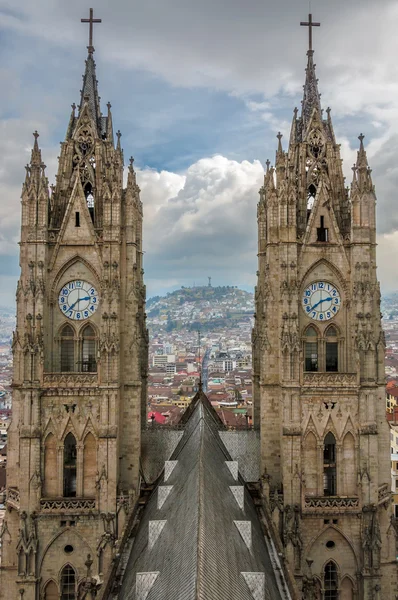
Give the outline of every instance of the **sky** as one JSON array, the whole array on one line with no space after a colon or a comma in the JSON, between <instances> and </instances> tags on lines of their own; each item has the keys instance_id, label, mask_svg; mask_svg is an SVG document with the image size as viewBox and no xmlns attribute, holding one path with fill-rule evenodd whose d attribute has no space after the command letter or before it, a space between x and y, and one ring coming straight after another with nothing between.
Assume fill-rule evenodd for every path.
<instances>
[{"instance_id":1,"label":"sky","mask_svg":"<svg viewBox=\"0 0 398 600\"><path fill-rule=\"evenodd\" d=\"M256 207L266 158L274 162L278 131L282 131L286 148L294 106L300 107L305 73L308 31L298 24L308 16L307 0L144 0L68 0L0 0L0 306L14 306L18 272L21 188L36 128L49 181L54 183L60 142L64 139L73 101L79 103L89 27L80 23L93 5L94 17L103 19L94 29L95 56L102 109L111 101L114 127L121 130L125 161L133 154L144 207L144 266L148 297L191 285L206 285L210 275L213 285L237 285L251 291L256 283L257 257ZM358 146L358 134L363 133L378 199L378 273L383 293L397 289L398 255L398 39L396 35L398 3L387 0L312 0L312 14L322 27L314 29L314 48L323 108L331 107L334 128L344 161L344 171L349 185Z\"/></svg>"}]
</instances>

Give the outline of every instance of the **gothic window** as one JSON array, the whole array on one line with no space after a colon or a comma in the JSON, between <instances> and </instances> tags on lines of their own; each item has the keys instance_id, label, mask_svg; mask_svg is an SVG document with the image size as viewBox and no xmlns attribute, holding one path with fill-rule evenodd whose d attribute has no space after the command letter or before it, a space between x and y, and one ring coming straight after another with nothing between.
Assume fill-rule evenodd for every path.
<instances>
[{"instance_id":1,"label":"gothic window","mask_svg":"<svg viewBox=\"0 0 398 600\"><path fill-rule=\"evenodd\" d=\"M72 566L66 565L62 571L61 576L61 600L76 600L76 575L75 571Z\"/></svg>"},{"instance_id":2,"label":"gothic window","mask_svg":"<svg viewBox=\"0 0 398 600\"><path fill-rule=\"evenodd\" d=\"M334 326L330 326L326 332L326 372L338 372L338 350L337 331Z\"/></svg>"},{"instance_id":3,"label":"gothic window","mask_svg":"<svg viewBox=\"0 0 398 600\"><path fill-rule=\"evenodd\" d=\"M68 433L64 442L64 467L63 471L64 489L63 497L76 497L77 451L76 440L72 433Z\"/></svg>"},{"instance_id":4,"label":"gothic window","mask_svg":"<svg viewBox=\"0 0 398 600\"><path fill-rule=\"evenodd\" d=\"M334 496L337 494L336 481L336 441L334 436L330 431L326 436L324 442L323 464L324 484L324 496Z\"/></svg>"},{"instance_id":5,"label":"gothic window","mask_svg":"<svg viewBox=\"0 0 398 600\"><path fill-rule=\"evenodd\" d=\"M84 440L83 476L83 497L95 497L95 491L97 467L96 445L96 441L92 433L88 433Z\"/></svg>"},{"instance_id":6,"label":"gothic window","mask_svg":"<svg viewBox=\"0 0 398 600\"><path fill-rule=\"evenodd\" d=\"M57 474L57 452L55 436L51 433L49 433L45 440L44 451L44 497L54 497L58 495Z\"/></svg>"},{"instance_id":7,"label":"gothic window","mask_svg":"<svg viewBox=\"0 0 398 600\"><path fill-rule=\"evenodd\" d=\"M59 595L58 588L55 582L51 580L47 584L45 588L44 595L44 599L47 600L59 600Z\"/></svg>"},{"instance_id":8,"label":"gothic window","mask_svg":"<svg viewBox=\"0 0 398 600\"><path fill-rule=\"evenodd\" d=\"M318 371L318 338L316 330L312 327L309 327L306 331L305 335L306 339L305 344L305 371Z\"/></svg>"},{"instance_id":9,"label":"gothic window","mask_svg":"<svg viewBox=\"0 0 398 600\"><path fill-rule=\"evenodd\" d=\"M61 372L69 372L74 371L75 367L74 352L74 331L70 325L65 325L61 332Z\"/></svg>"},{"instance_id":10,"label":"gothic window","mask_svg":"<svg viewBox=\"0 0 398 600\"><path fill-rule=\"evenodd\" d=\"M96 353L96 342L94 329L90 324L84 328L82 335L82 348L81 355L82 361L81 372L97 372Z\"/></svg>"},{"instance_id":11,"label":"gothic window","mask_svg":"<svg viewBox=\"0 0 398 600\"><path fill-rule=\"evenodd\" d=\"M339 595L338 592L338 574L336 564L332 561L328 562L324 569L324 600L338 600Z\"/></svg>"}]
</instances>

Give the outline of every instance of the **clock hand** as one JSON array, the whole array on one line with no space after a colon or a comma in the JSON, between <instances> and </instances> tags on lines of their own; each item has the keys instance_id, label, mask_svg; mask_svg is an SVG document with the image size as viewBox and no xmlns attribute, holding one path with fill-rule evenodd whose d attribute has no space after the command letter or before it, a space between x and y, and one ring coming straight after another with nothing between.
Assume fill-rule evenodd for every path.
<instances>
[{"instance_id":1,"label":"clock hand","mask_svg":"<svg viewBox=\"0 0 398 600\"><path fill-rule=\"evenodd\" d=\"M322 299L315 304L311 309L312 310L318 306L320 304L325 301L331 301L334 299L331 297L326 298Z\"/></svg>"},{"instance_id":2,"label":"clock hand","mask_svg":"<svg viewBox=\"0 0 398 600\"><path fill-rule=\"evenodd\" d=\"M90 300L90 298L88 295L87 297L81 298L79 299L75 302L69 307L69 310L73 309L76 304L77 304L81 301Z\"/></svg>"}]
</instances>

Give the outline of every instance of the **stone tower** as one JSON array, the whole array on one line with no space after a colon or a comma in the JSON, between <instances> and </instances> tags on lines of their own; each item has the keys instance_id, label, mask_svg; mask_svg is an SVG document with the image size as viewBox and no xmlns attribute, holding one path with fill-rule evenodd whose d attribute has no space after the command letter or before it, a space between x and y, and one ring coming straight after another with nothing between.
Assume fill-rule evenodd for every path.
<instances>
[{"instance_id":1,"label":"stone tower","mask_svg":"<svg viewBox=\"0 0 398 600\"><path fill-rule=\"evenodd\" d=\"M115 145L110 103L105 117L101 114L92 42L90 38L79 107L73 106L65 140L61 145L56 185L49 188L36 132L31 158L22 192L22 219L20 253L21 273L17 291L17 324L13 342L14 369L13 390L13 417L9 432L7 483L7 515L1 532L2 554L0 597L5 599L48 600L83 597L81 590L94 592L110 564L138 489L141 411L145 411L147 338L144 309L145 299L142 264L142 208L132 158L128 167L127 186L123 187L124 164L119 131Z\"/></svg>"},{"instance_id":2,"label":"stone tower","mask_svg":"<svg viewBox=\"0 0 398 600\"><path fill-rule=\"evenodd\" d=\"M395 533L391 525L390 492L389 431L385 416L384 338L380 319L380 294L376 271L375 193L362 135L350 189L345 187L339 146L336 142L329 109L323 114L310 44L301 114L295 109L288 148L284 151L279 133L275 169L268 164L258 206L259 271L256 292L256 320L253 334L254 350L255 418L261 430L261 455L263 478L263 491L272 521L284 547L290 568L305 599L392 599L396 588Z\"/></svg>"}]
</instances>

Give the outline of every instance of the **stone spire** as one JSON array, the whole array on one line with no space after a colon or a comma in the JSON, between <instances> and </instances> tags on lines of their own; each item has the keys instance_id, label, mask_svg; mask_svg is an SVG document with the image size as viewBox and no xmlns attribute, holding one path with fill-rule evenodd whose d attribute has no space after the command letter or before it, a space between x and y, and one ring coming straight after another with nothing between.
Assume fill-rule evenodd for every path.
<instances>
[{"instance_id":1,"label":"stone spire","mask_svg":"<svg viewBox=\"0 0 398 600\"><path fill-rule=\"evenodd\" d=\"M87 101L88 105L93 119L97 125L100 134L102 127L102 117L100 107L100 98L98 94L98 82L96 78L96 67L93 55L90 51L86 60L85 72L83 76L83 87L81 91L81 97L79 109L79 115Z\"/></svg>"},{"instance_id":2,"label":"stone spire","mask_svg":"<svg viewBox=\"0 0 398 600\"><path fill-rule=\"evenodd\" d=\"M23 189L31 191L34 190L37 194L42 188L48 197L48 182L44 172L46 167L42 160L41 151L38 144L38 139L39 135L37 131L33 132L34 140L34 144L31 153L31 158L30 162L26 167L26 175Z\"/></svg>"},{"instance_id":3,"label":"stone spire","mask_svg":"<svg viewBox=\"0 0 398 600\"><path fill-rule=\"evenodd\" d=\"M318 89L318 79L316 78L315 65L313 59L314 51L312 50L307 51L308 61L306 71L306 79L304 87L304 92L302 104L302 117L304 129L304 132L311 118L314 109L316 109L321 117L321 108L320 95Z\"/></svg>"}]
</instances>

